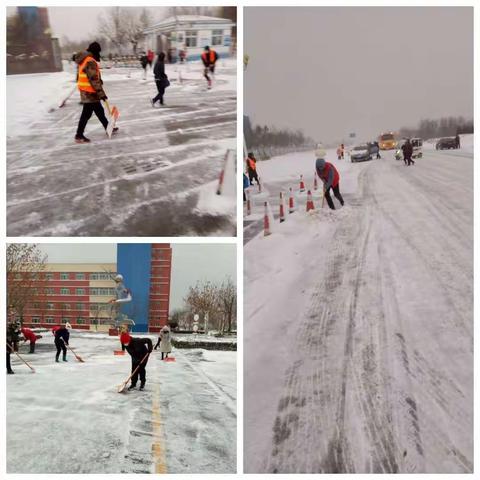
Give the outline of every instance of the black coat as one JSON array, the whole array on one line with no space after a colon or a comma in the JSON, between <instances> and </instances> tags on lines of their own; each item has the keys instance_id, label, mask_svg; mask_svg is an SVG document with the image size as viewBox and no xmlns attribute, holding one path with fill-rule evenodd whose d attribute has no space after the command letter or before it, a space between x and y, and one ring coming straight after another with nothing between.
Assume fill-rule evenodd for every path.
<instances>
[{"instance_id":1,"label":"black coat","mask_svg":"<svg viewBox=\"0 0 480 480\"><path fill-rule=\"evenodd\" d=\"M407 143L405 143L402 147L403 154L406 158L411 157L411 156L413 153L413 148L411 143L409 142Z\"/></svg>"},{"instance_id":2,"label":"black coat","mask_svg":"<svg viewBox=\"0 0 480 480\"><path fill-rule=\"evenodd\" d=\"M140 362L144 358L146 354L152 352L153 346L151 339L147 338L132 338L128 346L125 346L125 348L132 358L132 361L136 362Z\"/></svg>"},{"instance_id":3,"label":"black coat","mask_svg":"<svg viewBox=\"0 0 480 480\"><path fill-rule=\"evenodd\" d=\"M154 67L154 72L155 80L157 81L162 80L168 78L166 74L165 73L165 65L163 61L157 60Z\"/></svg>"},{"instance_id":4,"label":"black coat","mask_svg":"<svg viewBox=\"0 0 480 480\"><path fill-rule=\"evenodd\" d=\"M69 332L67 328L59 328L55 333L55 343L59 343L62 344L62 338L66 345L68 345L69 341Z\"/></svg>"}]
</instances>

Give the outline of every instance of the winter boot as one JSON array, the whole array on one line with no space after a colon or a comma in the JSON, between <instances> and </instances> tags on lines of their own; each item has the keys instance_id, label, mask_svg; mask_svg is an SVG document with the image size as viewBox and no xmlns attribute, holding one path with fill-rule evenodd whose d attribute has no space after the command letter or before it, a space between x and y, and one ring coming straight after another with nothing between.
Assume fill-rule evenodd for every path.
<instances>
[{"instance_id":1,"label":"winter boot","mask_svg":"<svg viewBox=\"0 0 480 480\"><path fill-rule=\"evenodd\" d=\"M75 138L75 142L80 144L83 143L90 143L90 139L87 138L83 135L80 136L76 135Z\"/></svg>"},{"instance_id":2,"label":"winter boot","mask_svg":"<svg viewBox=\"0 0 480 480\"><path fill-rule=\"evenodd\" d=\"M57 357L55 360L56 363L59 363L59 359Z\"/></svg>"},{"instance_id":3,"label":"winter boot","mask_svg":"<svg viewBox=\"0 0 480 480\"><path fill-rule=\"evenodd\" d=\"M127 390L130 391L135 389L136 387L136 385L130 385Z\"/></svg>"},{"instance_id":4,"label":"winter boot","mask_svg":"<svg viewBox=\"0 0 480 480\"><path fill-rule=\"evenodd\" d=\"M12 370L7 370L7 374L14 374L14 371Z\"/></svg>"},{"instance_id":5,"label":"winter boot","mask_svg":"<svg viewBox=\"0 0 480 480\"><path fill-rule=\"evenodd\" d=\"M66 362L68 361L65 354L64 356L63 354L63 361Z\"/></svg>"},{"instance_id":6,"label":"winter boot","mask_svg":"<svg viewBox=\"0 0 480 480\"><path fill-rule=\"evenodd\" d=\"M145 387L145 384L141 384L139 388L140 391L143 391Z\"/></svg>"}]
</instances>

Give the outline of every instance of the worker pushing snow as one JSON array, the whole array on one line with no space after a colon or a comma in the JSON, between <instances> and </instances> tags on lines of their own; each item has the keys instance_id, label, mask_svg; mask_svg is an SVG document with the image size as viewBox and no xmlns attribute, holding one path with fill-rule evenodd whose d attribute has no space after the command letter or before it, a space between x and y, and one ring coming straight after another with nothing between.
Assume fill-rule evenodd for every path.
<instances>
[{"instance_id":1,"label":"worker pushing snow","mask_svg":"<svg viewBox=\"0 0 480 480\"><path fill-rule=\"evenodd\" d=\"M335 196L343 207L344 202L339 189L339 183L340 177L338 172L334 165L325 161L326 151L320 143L315 150L316 161L315 166L317 174L324 184L324 196L331 210L336 208L330 195L330 189L332 189Z\"/></svg>"},{"instance_id":2,"label":"worker pushing snow","mask_svg":"<svg viewBox=\"0 0 480 480\"><path fill-rule=\"evenodd\" d=\"M83 108L81 116L79 121L75 138L75 143L88 143L91 141L83 135L87 124L94 112L106 131L109 123L106 117L101 101L107 101L107 96L103 88L103 82L100 71L100 55L101 47L98 42L92 42L86 50L75 54L75 61L78 65L77 85L80 92ZM119 130L117 127L113 127L113 133Z\"/></svg>"},{"instance_id":3,"label":"worker pushing snow","mask_svg":"<svg viewBox=\"0 0 480 480\"><path fill-rule=\"evenodd\" d=\"M119 327L123 325L134 325L135 323L131 320L124 314L120 311L123 305L132 301L131 293L129 289L125 287L124 283L124 279L121 274L117 274L114 279L116 285L115 290L115 294L116 298L109 301L109 303L113 304L115 312L115 327Z\"/></svg>"}]
</instances>

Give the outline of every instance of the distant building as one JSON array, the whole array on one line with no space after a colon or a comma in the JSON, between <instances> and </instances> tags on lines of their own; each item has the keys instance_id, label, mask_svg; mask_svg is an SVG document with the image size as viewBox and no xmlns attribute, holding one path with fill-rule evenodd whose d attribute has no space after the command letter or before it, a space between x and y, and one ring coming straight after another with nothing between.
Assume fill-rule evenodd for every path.
<instances>
[{"instance_id":1,"label":"distant building","mask_svg":"<svg viewBox=\"0 0 480 480\"><path fill-rule=\"evenodd\" d=\"M52 37L47 8L29 7L17 7L17 14L7 18L7 74L39 73L48 72L62 71L61 53L58 40Z\"/></svg>"},{"instance_id":2,"label":"distant building","mask_svg":"<svg viewBox=\"0 0 480 480\"><path fill-rule=\"evenodd\" d=\"M144 30L145 38L145 50L150 49L156 53L163 52L168 55L170 51L173 57L177 59L179 51L183 49L186 51L186 59L190 61L193 60L199 60L205 46L209 46L215 50L221 58L230 56L232 49L232 30L235 25L233 21L228 19L214 17L194 15L179 15L174 17L170 17Z\"/></svg>"},{"instance_id":3,"label":"distant building","mask_svg":"<svg viewBox=\"0 0 480 480\"><path fill-rule=\"evenodd\" d=\"M125 286L131 291L132 301L124 305L122 312L135 321L134 332L157 332L168 323L171 273L172 250L169 244L117 244L117 263L99 264L60 264L56 263L46 264L44 271L34 274L35 279L32 285L36 292L31 302L25 306L23 313L23 325L29 327L50 327L68 322L76 329L107 331L113 322L110 300L115 297L115 285L114 278L117 272L123 275ZM9 281L21 281L26 274L18 271Z\"/></svg>"}]
</instances>

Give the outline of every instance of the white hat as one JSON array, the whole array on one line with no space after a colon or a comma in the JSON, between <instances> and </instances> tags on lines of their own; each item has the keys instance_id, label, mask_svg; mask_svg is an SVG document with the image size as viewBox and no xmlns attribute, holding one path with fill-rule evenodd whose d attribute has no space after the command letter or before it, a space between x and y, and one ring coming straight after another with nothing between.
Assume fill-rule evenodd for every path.
<instances>
[{"instance_id":1,"label":"white hat","mask_svg":"<svg viewBox=\"0 0 480 480\"><path fill-rule=\"evenodd\" d=\"M114 278L115 281L123 281L123 276L121 274L117 274Z\"/></svg>"},{"instance_id":2,"label":"white hat","mask_svg":"<svg viewBox=\"0 0 480 480\"><path fill-rule=\"evenodd\" d=\"M66 322L65 327L68 329L72 329L72 327L70 323L68 322Z\"/></svg>"},{"instance_id":3,"label":"white hat","mask_svg":"<svg viewBox=\"0 0 480 480\"><path fill-rule=\"evenodd\" d=\"M322 144L320 143L316 145L315 152L314 151L316 158L325 158L326 154L326 152Z\"/></svg>"}]
</instances>

